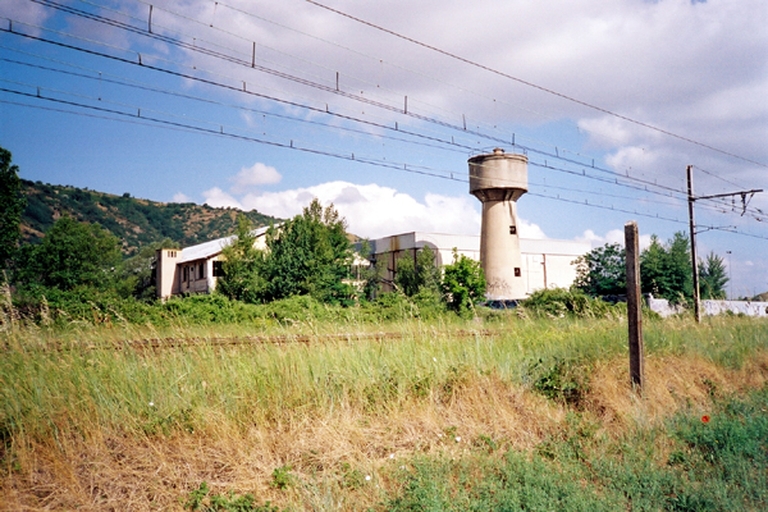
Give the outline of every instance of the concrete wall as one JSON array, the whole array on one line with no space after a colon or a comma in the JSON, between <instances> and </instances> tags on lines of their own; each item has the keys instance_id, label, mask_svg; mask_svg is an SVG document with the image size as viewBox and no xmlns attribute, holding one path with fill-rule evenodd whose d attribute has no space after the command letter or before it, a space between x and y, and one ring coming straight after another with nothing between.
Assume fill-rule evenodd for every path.
<instances>
[{"instance_id":1,"label":"concrete wall","mask_svg":"<svg viewBox=\"0 0 768 512\"><path fill-rule=\"evenodd\" d=\"M157 251L156 256L156 279L157 295L160 299L164 300L175 294L179 293L178 289L179 281L177 275L177 263L181 254L181 250L173 249L162 249Z\"/></svg>"},{"instance_id":2,"label":"concrete wall","mask_svg":"<svg viewBox=\"0 0 768 512\"><path fill-rule=\"evenodd\" d=\"M726 313L741 314L754 317L768 317L768 302L738 301L712 300L701 300L701 314L707 316L713 316ZM650 309L661 316L666 317L683 312L687 309L679 305L670 305L666 299L654 298L650 296L645 299Z\"/></svg>"}]
</instances>

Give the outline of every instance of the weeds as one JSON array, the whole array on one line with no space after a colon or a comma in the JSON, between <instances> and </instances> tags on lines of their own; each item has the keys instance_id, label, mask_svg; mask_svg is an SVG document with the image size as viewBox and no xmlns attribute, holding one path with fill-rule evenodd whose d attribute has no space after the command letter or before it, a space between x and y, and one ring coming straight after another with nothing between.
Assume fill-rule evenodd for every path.
<instances>
[{"instance_id":1,"label":"weeds","mask_svg":"<svg viewBox=\"0 0 768 512\"><path fill-rule=\"evenodd\" d=\"M495 312L489 322L438 319L364 323L364 308L347 308L344 319L331 322L299 318L297 311L310 303L284 303L285 313L253 315L251 323L211 326L99 326L73 322L64 327L19 327L2 333L0 362L0 488L10 508L102 508L99 496L111 497L113 508L170 508L184 490L204 480L236 488L257 489L259 499L301 510L313 499L330 509L419 510L500 509L508 504L535 509L761 509L766 500L766 393L740 402L731 393L765 383L768 323L746 318L717 318L698 325L685 319L648 322L646 353L685 363L687 357L706 362L686 386L676 384L674 409L656 411L655 422L642 422L642 403L619 402L608 404L626 420L603 424L597 398L603 382L619 372L594 373L604 361L622 360L626 349L625 326L615 320L566 318L533 321ZM193 510L260 510L248 495L214 494L207 486L183 498ZM229 334L244 335L257 329L260 335L278 334L281 343L215 344L211 339ZM124 339L167 336L195 339L182 346L139 348ZM688 402L690 409L664 426L663 418ZM40 494L41 481L52 482L57 494ZM397 332L397 338L357 336L373 332ZM302 343L290 342L295 333L310 333ZM98 482L99 492L83 493L89 482ZM120 500L136 496L134 506L121 506ZM336 314L326 309L312 315Z\"/></svg>"},{"instance_id":2,"label":"weeds","mask_svg":"<svg viewBox=\"0 0 768 512\"><path fill-rule=\"evenodd\" d=\"M202 482L200 487L190 492L187 499L184 504L184 508L194 512L279 512L278 507L271 505L269 501L262 505L256 504L254 497L250 494L236 496L231 492L225 496L220 494L211 494L207 482Z\"/></svg>"},{"instance_id":3,"label":"weeds","mask_svg":"<svg viewBox=\"0 0 768 512\"><path fill-rule=\"evenodd\" d=\"M588 372L584 365L576 362L556 358L548 363L541 359L532 364L528 372L531 377L533 389L549 399L567 405L577 408L581 408L585 397L589 389Z\"/></svg>"},{"instance_id":4,"label":"weeds","mask_svg":"<svg viewBox=\"0 0 768 512\"><path fill-rule=\"evenodd\" d=\"M282 490L289 488L295 484L295 479L291 472L293 468L289 465L284 465L274 469L272 473L272 480L270 484L274 488Z\"/></svg>"},{"instance_id":5,"label":"weeds","mask_svg":"<svg viewBox=\"0 0 768 512\"><path fill-rule=\"evenodd\" d=\"M597 434L597 425L576 414L569 415L561 432L546 440L530 456L509 450L501 457L496 457L482 446L460 458L434 457L417 457L412 462L412 469L399 473L401 492L380 504L382 510L406 511L427 510L585 510L665 510L688 511L729 510L762 510L768 502L768 415L764 405L768 402L768 387L742 400L735 398L722 402L713 413L711 421L702 421L700 417L684 412L670 420L669 435L661 430L641 431L616 439ZM675 446L666 463L656 447L661 438Z\"/></svg>"}]
</instances>

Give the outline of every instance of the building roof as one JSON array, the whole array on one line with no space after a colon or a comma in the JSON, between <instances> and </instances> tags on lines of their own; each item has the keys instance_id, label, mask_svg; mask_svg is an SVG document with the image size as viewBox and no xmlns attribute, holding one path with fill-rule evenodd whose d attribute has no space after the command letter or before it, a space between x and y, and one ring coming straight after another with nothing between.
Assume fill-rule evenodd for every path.
<instances>
[{"instance_id":1,"label":"building roof","mask_svg":"<svg viewBox=\"0 0 768 512\"><path fill-rule=\"evenodd\" d=\"M224 237L188 247L182 249L177 263L184 263L204 259L208 259L221 253L224 247L228 246L235 240L236 236L232 236ZM251 234L257 238L263 236L270 227L266 226L251 231Z\"/></svg>"}]
</instances>

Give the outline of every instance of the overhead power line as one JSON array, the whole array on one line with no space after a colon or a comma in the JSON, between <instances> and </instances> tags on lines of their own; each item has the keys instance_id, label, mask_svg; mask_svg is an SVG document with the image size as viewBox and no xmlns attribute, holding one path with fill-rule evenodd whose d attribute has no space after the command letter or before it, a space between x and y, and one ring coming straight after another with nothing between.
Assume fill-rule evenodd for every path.
<instances>
[{"instance_id":1,"label":"overhead power line","mask_svg":"<svg viewBox=\"0 0 768 512\"><path fill-rule=\"evenodd\" d=\"M237 87L193 74L177 71L151 64L141 57L141 53L105 45L111 48L136 54L136 60L77 46L67 43L25 33L13 31L13 34L69 49L160 72L238 93L254 96L307 110L330 115L353 122L357 122L383 129L475 152L475 147L456 142L452 136L450 140L444 138L428 135L394 125L386 125L335 112L327 107L323 109L261 93L247 88L245 83ZM556 148L554 152L540 149L531 146L518 144L513 135L511 139L496 136L476 130L412 112L401 112L399 107L390 106L365 98L363 102L432 124L466 134L478 136L496 144L506 145L510 144L519 150L540 155L545 158L544 166L550 168L545 159L549 158L580 167L580 172L568 171L552 166L551 169L587 178L655 193L652 189L658 188L667 192L661 194L675 193L682 194L681 191L632 176L627 172L620 180L615 172L595 164L594 159L589 163L567 157ZM610 179L587 175L587 167L591 171L608 174ZM198 51L199 47L180 42L182 48L193 51ZM640 183L643 189L623 184L624 180ZM243 65L248 65L234 57L227 57L228 62ZM176 40L164 35L162 41L169 44L175 44ZM154 38L156 35L139 30L138 34ZM357 100L361 96L344 93L345 97ZM281 73L281 77L293 81L292 76ZM329 91L327 87L321 86L322 91L340 93L342 91ZM300 80L302 84L312 87L312 82ZM119 22L110 19L110 25L116 26ZM208 51L203 51L207 56L216 56ZM259 70L269 69L260 65ZM197 72L203 71L198 67L194 67ZM51 31L42 27L35 27L42 30ZM61 34L69 37L78 38L68 34Z\"/></svg>"},{"instance_id":2,"label":"overhead power line","mask_svg":"<svg viewBox=\"0 0 768 512\"><path fill-rule=\"evenodd\" d=\"M0 103L8 103L26 107L47 109L63 113L95 117L101 114L118 117L128 121L141 124L148 123L171 129L235 139L348 161L371 166L447 180L468 183L468 178L449 171L437 172L416 166L379 160L348 153L340 153L297 145L292 142L287 143L219 130L197 126L186 123L148 116L140 111L129 112L57 98L48 97L0 87L0 91L31 99L42 100L66 106L90 110L99 114L86 114L79 112L37 106L0 100ZM609 206L582 199L573 199L560 196L528 191L528 195L585 207L618 212L680 224L686 223L672 217L614 206ZM730 227L700 226L710 230L727 232L737 235L766 240L768 237L740 231ZM110 116L105 119L116 119Z\"/></svg>"},{"instance_id":3,"label":"overhead power line","mask_svg":"<svg viewBox=\"0 0 768 512\"><path fill-rule=\"evenodd\" d=\"M468 151L476 151L477 147L454 141L453 137L448 138L432 136L415 130L410 131L404 130L395 123L395 127L351 116L335 113L326 106L324 110L283 99L266 95L252 90L246 90L244 82L242 89L237 87L210 79L157 66L149 65L146 57L142 63L140 53L125 48L110 47L122 51L126 51L138 56L138 61L68 44L61 41L50 40L43 38L35 38L39 41L46 43L55 44L65 48L115 60L159 72L170 74L177 77L193 80L211 86L224 88L242 94L249 94L294 107L336 116L354 123L364 123L368 125L395 131L401 134L425 140L432 140L437 145L429 146L445 150L453 148ZM632 176L617 176L613 170L605 169L595 165L593 160L591 164L575 158L567 157L555 147L553 151L516 143L513 133L511 143L516 149L539 156L540 161L530 160L531 165L557 172L563 172L588 179L596 180L611 185L628 187L635 190L677 199L681 191ZM235 138L323 155L402 171L411 172L417 172L424 175L457 181L463 181L458 179L454 180L453 172L448 177L445 170L442 175L424 167L411 166L389 162L367 158L347 153L319 150L310 148L294 147L293 143L287 144L224 132L223 127L220 131L205 129L161 119L151 119L151 123L164 125L169 128ZM425 116L421 120L438 125L443 128L449 128L467 134L475 135L489 141L496 142L502 145L508 145L511 140L477 130L467 129L466 125L462 126L454 123L447 123L438 119ZM598 208L608 209L676 222L677 220L656 215L639 213L624 209L619 209L591 203L585 200L581 201L538 194L542 197ZM232 55L212 53L208 50L200 53L213 58L220 58L233 64L250 67L243 59ZM164 36L163 42L190 51L197 51L201 48L190 47L188 43ZM314 82L287 74L279 77L289 80L296 78L298 83L312 87ZM131 30L131 32L144 36L152 37L154 34L145 30ZM90 13L87 20L103 23L97 16ZM610 173L611 178L601 178L593 173ZM27 37L34 37L23 33L15 32L11 29L4 31ZM550 164L549 159L561 162L566 166L558 166ZM572 192L589 194L596 192L572 189ZM398 107L391 110L401 115L408 115L407 111L402 113ZM164 92L157 90L153 91L165 94L182 95L173 91ZM134 116L134 120L143 122L146 118L139 116ZM72 34L60 33L66 37L79 38ZM357 95L347 96L353 100L358 101ZM270 68L265 67L257 71L267 72ZM39 2L49 5L56 2L45 1ZM721 206L712 205L719 211L723 211ZM237 105L228 105L233 108L245 108ZM184 99L196 99L187 94ZM402 142L411 142L404 139L393 139ZM430 144L422 142L413 142L426 146ZM754 214L764 214L758 208ZM764 237L738 232L747 236ZM298 121L298 119L291 119L286 116L284 118L291 121ZM368 103L379 108L384 108L374 103ZM90 41L94 43L107 45L99 41ZM91 106L81 105L80 108L91 108ZM726 231L730 230L721 228L711 228ZM111 115L126 115L115 112ZM70 15L81 16L70 11ZM195 67L198 72L204 71L200 68ZM578 169L567 167L575 165ZM68 105L75 106L73 101ZM122 30L120 26L112 25ZM42 27L36 27L45 30L49 30ZM112 22L118 21L106 19Z\"/></svg>"},{"instance_id":4,"label":"overhead power line","mask_svg":"<svg viewBox=\"0 0 768 512\"><path fill-rule=\"evenodd\" d=\"M505 78L587 108L656 132L721 154L763 167L768 168L768 164L758 162L736 154L701 142L665 129L630 117L554 90L517 77L507 73L413 38L321 3L315 0L304 0L307 2L318 7L397 38L440 54L452 59L493 74Z\"/></svg>"}]
</instances>

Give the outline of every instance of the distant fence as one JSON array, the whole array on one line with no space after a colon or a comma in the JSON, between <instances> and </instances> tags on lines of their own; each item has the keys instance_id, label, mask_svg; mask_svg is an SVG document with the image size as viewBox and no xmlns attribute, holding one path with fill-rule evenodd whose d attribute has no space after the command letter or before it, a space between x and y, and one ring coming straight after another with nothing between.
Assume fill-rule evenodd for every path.
<instances>
[{"instance_id":1,"label":"distant fence","mask_svg":"<svg viewBox=\"0 0 768 512\"><path fill-rule=\"evenodd\" d=\"M756 317L768 317L768 302L747 301L705 300L701 300L701 309L702 315L707 315L712 316L726 313L739 314ZM672 305L665 299L654 298L652 295L645 295L646 302L651 310L664 317L683 312L686 309L681 305Z\"/></svg>"}]
</instances>

